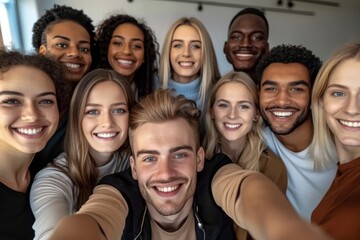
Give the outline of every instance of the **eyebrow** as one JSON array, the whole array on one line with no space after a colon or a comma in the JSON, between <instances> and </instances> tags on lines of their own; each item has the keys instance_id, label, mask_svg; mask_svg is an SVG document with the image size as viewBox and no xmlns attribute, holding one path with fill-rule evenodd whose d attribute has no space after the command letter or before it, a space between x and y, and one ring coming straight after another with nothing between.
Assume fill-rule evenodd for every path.
<instances>
[{"instance_id":1,"label":"eyebrow","mask_svg":"<svg viewBox=\"0 0 360 240\"><path fill-rule=\"evenodd\" d=\"M131 38L130 41L139 41L144 42L144 40L139 38ZM119 38L124 40L125 38L123 36L119 35L113 35L112 38Z\"/></svg>"},{"instance_id":2,"label":"eyebrow","mask_svg":"<svg viewBox=\"0 0 360 240\"><path fill-rule=\"evenodd\" d=\"M253 103L247 100L239 100L241 101L236 101L236 103L246 103L253 104ZM231 102L225 99L220 99L215 102L218 102L223 101L224 102L229 103Z\"/></svg>"},{"instance_id":3,"label":"eyebrow","mask_svg":"<svg viewBox=\"0 0 360 240\"><path fill-rule=\"evenodd\" d=\"M348 89L348 87L344 85L338 84L331 84L326 87L328 88L332 88L333 87L345 89Z\"/></svg>"},{"instance_id":4,"label":"eyebrow","mask_svg":"<svg viewBox=\"0 0 360 240\"><path fill-rule=\"evenodd\" d=\"M172 42L178 41L179 42L184 42L184 40L180 39L173 39ZM201 44L201 40L190 40L190 42L196 42Z\"/></svg>"},{"instance_id":5,"label":"eyebrow","mask_svg":"<svg viewBox=\"0 0 360 240\"><path fill-rule=\"evenodd\" d=\"M300 80L296 81L293 81L288 84L289 85L291 86L304 85L308 87L310 87L309 83L304 80ZM278 85L278 83L274 81L270 80L265 80L261 85L261 86L268 85Z\"/></svg>"},{"instance_id":6,"label":"eyebrow","mask_svg":"<svg viewBox=\"0 0 360 240\"><path fill-rule=\"evenodd\" d=\"M67 37L60 35L56 35L52 38L54 39L59 38L67 41L71 41L71 39ZM90 42L85 40L81 40L81 41L78 42L81 43L85 43L90 44Z\"/></svg>"},{"instance_id":7,"label":"eyebrow","mask_svg":"<svg viewBox=\"0 0 360 240\"><path fill-rule=\"evenodd\" d=\"M188 150L193 151L193 148L191 146L187 145L182 145L184 146L180 146L169 149L169 153L173 153L178 151L181 150ZM148 154L159 155L160 153L159 151L155 150L148 150L144 149L146 150L141 150L137 151L136 156L137 157L142 154Z\"/></svg>"},{"instance_id":8,"label":"eyebrow","mask_svg":"<svg viewBox=\"0 0 360 240\"><path fill-rule=\"evenodd\" d=\"M102 104L92 103L88 103L84 106L89 107L93 107L102 106ZM109 106L116 106L123 105L127 106L127 103L123 102L117 102L119 103L114 103Z\"/></svg>"},{"instance_id":9,"label":"eyebrow","mask_svg":"<svg viewBox=\"0 0 360 240\"><path fill-rule=\"evenodd\" d=\"M19 92L13 91L2 91L1 90L0 95L9 95L24 96L24 94ZM53 92L44 92L42 93L37 95L37 97L47 96L48 95L52 95L56 96L57 95Z\"/></svg>"}]
</instances>

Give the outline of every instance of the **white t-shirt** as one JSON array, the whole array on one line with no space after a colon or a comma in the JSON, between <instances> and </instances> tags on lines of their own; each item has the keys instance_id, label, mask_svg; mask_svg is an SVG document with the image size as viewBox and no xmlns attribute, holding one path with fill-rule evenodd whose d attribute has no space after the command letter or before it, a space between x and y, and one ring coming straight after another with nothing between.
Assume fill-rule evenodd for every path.
<instances>
[{"instance_id":1,"label":"white t-shirt","mask_svg":"<svg viewBox=\"0 0 360 240\"><path fill-rule=\"evenodd\" d=\"M272 151L282 159L287 169L288 175L288 181L286 195L292 205L303 219L310 221L312 212L326 193L334 178L337 169L337 165L335 162L333 165L329 166L327 170L319 171L314 170L314 160L309 158L308 151L309 153L309 147L300 152L293 152L286 148L278 139L269 127L265 127L264 132L265 142Z\"/></svg>"}]
</instances>

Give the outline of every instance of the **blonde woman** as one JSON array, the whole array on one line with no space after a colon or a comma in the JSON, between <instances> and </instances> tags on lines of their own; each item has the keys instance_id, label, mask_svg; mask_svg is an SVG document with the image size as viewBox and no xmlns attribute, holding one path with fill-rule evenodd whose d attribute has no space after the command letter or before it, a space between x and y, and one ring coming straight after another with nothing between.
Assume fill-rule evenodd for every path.
<instances>
[{"instance_id":1,"label":"blonde woman","mask_svg":"<svg viewBox=\"0 0 360 240\"><path fill-rule=\"evenodd\" d=\"M33 226L35 233L35 239L49 239L53 229L60 219L77 211L92 193L93 189L100 178L106 175L126 169L129 165L128 129L129 117L129 112L134 104L134 98L129 82L113 70L97 69L86 74L76 87L70 104L69 121L65 138L65 151L56 158L53 163L42 170L36 175L30 195L30 204L35 217L35 222Z\"/></svg>"},{"instance_id":2,"label":"blonde woman","mask_svg":"<svg viewBox=\"0 0 360 240\"><path fill-rule=\"evenodd\" d=\"M312 222L319 225L335 239L340 239L355 240L360 239L360 163L360 42L358 41L344 46L335 52L331 58L323 65L319 72L313 88L312 101L312 110L314 126L314 136L310 151L313 156L325 160L324 163L330 164L338 159L338 167L337 172L332 184L323 198L315 209L312 214Z\"/></svg>"},{"instance_id":3,"label":"blonde woman","mask_svg":"<svg viewBox=\"0 0 360 240\"><path fill-rule=\"evenodd\" d=\"M248 75L243 72L236 72L232 71L222 77L215 85L211 93L207 110L205 117L206 125L206 135L203 142L204 147L206 151L206 158L209 159L215 154L221 152L225 154L235 163L246 169L259 171L267 176L285 193L287 185L287 174L285 166L282 161L267 148L261 135L262 127L262 123L259 111L258 91L254 82ZM245 230L235 226L236 233L238 239L247 239L247 233Z\"/></svg>"},{"instance_id":4,"label":"blonde woman","mask_svg":"<svg viewBox=\"0 0 360 240\"><path fill-rule=\"evenodd\" d=\"M187 18L183 17L174 22L167 33L163 44L159 72L159 87L164 89L168 88L175 89L177 94L182 94L187 98L195 101L199 109L203 110L207 100L207 96L212 86L220 77L215 53L211 38L204 25L197 19L193 17Z\"/></svg>"}]
</instances>

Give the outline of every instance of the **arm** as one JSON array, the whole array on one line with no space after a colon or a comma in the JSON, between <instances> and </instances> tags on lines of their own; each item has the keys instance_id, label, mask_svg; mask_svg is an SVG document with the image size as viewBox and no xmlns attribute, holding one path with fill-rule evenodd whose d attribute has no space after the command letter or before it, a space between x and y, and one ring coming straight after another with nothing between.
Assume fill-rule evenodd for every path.
<instances>
[{"instance_id":1,"label":"arm","mask_svg":"<svg viewBox=\"0 0 360 240\"><path fill-rule=\"evenodd\" d=\"M54 227L60 220L60 219L73 213L73 207L74 203L72 189L72 182L67 176L56 168L52 167L46 167L37 174L31 188L30 197L30 203L35 219L33 226L35 233L35 240L45 240L49 239Z\"/></svg>"},{"instance_id":2,"label":"arm","mask_svg":"<svg viewBox=\"0 0 360 240\"><path fill-rule=\"evenodd\" d=\"M121 238L128 212L128 207L126 202L118 190L113 187L106 185L99 185L94 189L94 193L90 196L89 200L84 204L77 214L64 219L57 225L51 238L51 240L81 240L85 239L90 240L99 240L103 239L112 240L117 240Z\"/></svg>"},{"instance_id":3,"label":"arm","mask_svg":"<svg viewBox=\"0 0 360 240\"><path fill-rule=\"evenodd\" d=\"M214 198L218 205L240 226L246 229L257 239L279 240L286 239L298 240L307 239L330 239L320 228L313 226L303 221L296 213L278 187L272 183L269 179L260 173L247 170L243 170L235 164L230 164L221 168L214 177L212 183L212 190Z\"/></svg>"}]
</instances>

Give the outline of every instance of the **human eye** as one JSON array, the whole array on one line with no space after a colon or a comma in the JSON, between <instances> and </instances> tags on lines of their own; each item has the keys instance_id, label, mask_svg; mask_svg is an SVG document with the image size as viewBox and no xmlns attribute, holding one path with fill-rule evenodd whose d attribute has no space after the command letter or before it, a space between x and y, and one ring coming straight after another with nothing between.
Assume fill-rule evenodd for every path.
<instances>
[{"instance_id":1,"label":"human eye","mask_svg":"<svg viewBox=\"0 0 360 240\"><path fill-rule=\"evenodd\" d=\"M7 105L17 105L21 103L18 99L12 98L9 98L2 100L1 103Z\"/></svg>"},{"instance_id":2,"label":"human eye","mask_svg":"<svg viewBox=\"0 0 360 240\"><path fill-rule=\"evenodd\" d=\"M304 91L304 89L300 87L294 87L290 89L290 92L297 93L305 92Z\"/></svg>"},{"instance_id":3,"label":"human eye","mask_svg":"<svg viewBox=\"0 0 360 240\"><path fill-rule=\"evenodd\" d=\"M182 159L187 157L189 155L187 154L182 152L180 153L175 153L173 157L175 159Z\"/></svg>"},{"instance_id":4,"label":"human eye","mask_svg":"<svg viewBox=\"0 0 360 240\"><path fill-rule=\"evenodd\" d=\"M79 50L84 53L90 53L90 48L88 47L80 47Z\"/></svg>"},{"instance_id":5,"label":"human eye","mask_svg":"<svg viewBox=\"0 0 360 240\"><path fill-rule=\"evenodd\" d=\"M244 110L249 109L251 108L250 104L241 104L240 103L239 108Z\"/></svg>"},{"instance_id":6,"label":"human eye","mask_svg":"<svg viewBox=\"0 0 360 240\"><path fill-rule=\"evenodd\" d=\"M224 108L223 109L228 107L228 104L223 102L221 102L216 105L220 108Z\"/></svg>"},{"instance_id":7,"label":"human eye","mask_svg":"<svg viewBox=\"0 0 360 240\"><path fill-rule=\"evenodd\" d=\"M67 48L68 46L68 44L67 43L59 42L55 44L56 47L61 48Z\"/></svg>"},{"instance_id":8,"label":"human eye","mask_svg":"<svg viewBox=\"0 0 360 240\"><path fill-rule=\"evenodd\" d=\"M98 115L99 113L100 112L96 109L90 109L86 111L85 114L88 115Z\"/></svg>"},{"instance_id":9,"label":"human eye","mask_svg":"<svg viewBox=\"0 0 360 240\"><path fill-rule=\"evenodd\" d=\"M243 38L242 34L236 33L232 34L231 33L230 39L235 40L241 40Z\"/></svg>"},{"instance_id":10,"label":"human eye","mask_svg":"<svg viewBox=\"0 0 360 240\"><path fill-rule=\"evenodd\" d=\"M39 102L40 104L45 105L52 105L56 102L52 99L41 99Z\"/></svg>"},{"instance_id":11,"label":"human eye","mask_svg":"<svg viewBox=\"0 0 360 240\"><path fill-rule=\"evenodd\" d=\"M143 44L139 43L135 43L131 45L131 48L135 50L138 50L143 49Z\"/></svg>"},{"instance_id":12,"label":"human eye","mask_svg":"<svg viewBox=\"0 0 360 240\"><path fill-rule=\"evenodd\" d=\"M257 34L253 34L251 37L252 40L255 41L263 41L265 38L263 34L261 33L255 33Z\"/></svg>"},{"instance_id":13,"label":"human eye","mask_svg":"<svg viewBox=\"0 0 360 240\"><path fill-rule=\"evenodd\" d=\"M144 162L151 163L155 161L156 160L155 156L144 156L143 159Z\"/></svg>"},{"instance_id":14,"label":"human eye","mask_svg":"<svg viewBox=\"0 0 360 240\"><path fill-rule=\"evenodd\" d=\"M181 48L183 45L179 42L175 42L172 44L172 48Z\"/></svg>"},{"instance_id":15,"label":"human eye","mask_svg":"<svg viewBox=\"0 0 360 240\"><path fill-rule=\"evenodd\" d=\"M123 41L119 40L113 40L111 43L112 45L121 46L123 45Z\"/></svg>"},{"instance_id":16,"label":"human eye","mask_svg":"<svg viewBox=\"0 0 360 240\"><path fill-rule=\"evenodd\" d=\"M127 112L127 110L123 108L117 108L112 111L114 114L123 114Z\"/></svg>"},{"instance_id":17,"label":"human eye","mask_svg":"<svg viewBox=\"0 0 360 240\"><path fill-rule=\"evenodd\" d=\"M201 49L201 44L197 43L193 44L191 44L190 48L193 49L197 50L195 49Z\"/></svg>"},{"instance_id":18,"label":"human eye","mask_svg":"<svg viewBox=\"0 0 360 240\"><path fill-rule=\"evenodd\" d=\"M269 87L265 87L262 89L266 92L276 92L277 90L277 88L272 86L267 86Z\"/></svg>"},{"instance_id":19,"label":"human eye","mask_svg":"<svg viewBox=\"0 0 360 240\"><path fill-rule=\"evenodd\" d=\"M333 91L331 94L331 96L337 97L341 97L345 96L345 93L344 93L340 91Z\"/></svg>"}]
</instances>

